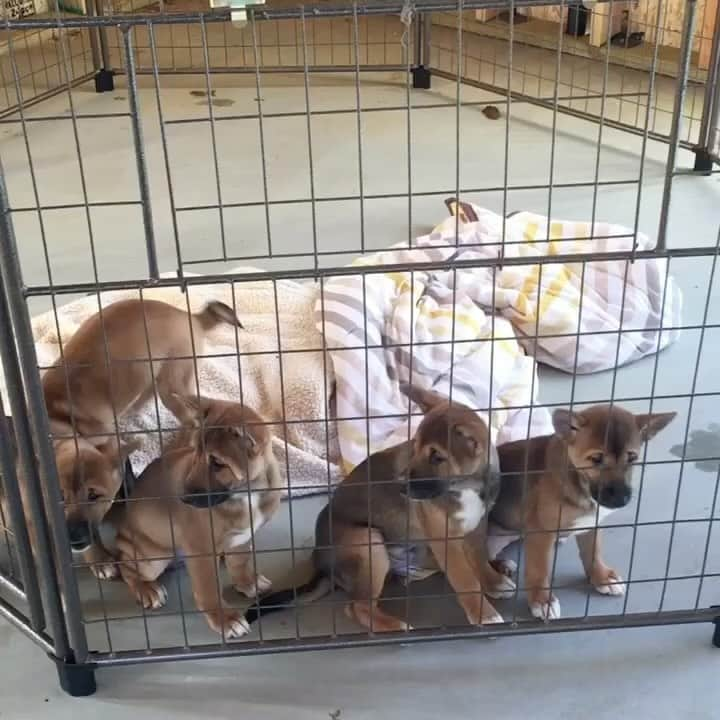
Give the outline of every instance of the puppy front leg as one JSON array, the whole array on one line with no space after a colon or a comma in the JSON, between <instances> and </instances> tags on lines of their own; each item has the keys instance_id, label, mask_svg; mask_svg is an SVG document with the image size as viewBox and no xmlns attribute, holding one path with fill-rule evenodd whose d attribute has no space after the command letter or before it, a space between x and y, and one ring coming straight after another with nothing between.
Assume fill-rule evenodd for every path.
<instances>
[{"instance_id":1,"label":"puppy front leg","mask_svg":"<svg viewBox=\"0 0 720 720\"><path fill-rule=\"evenodd\" d=\"M250 628L242 613L236 610L225 606L221 596L218 592L217 563L216 557L205 548L195 551L187 558L186 563L197 608L204 614L211 629L224 635L225 639L239 638L248 633Z\"/></svg>"},{"instance_id":2,"label":"puppy front leg","mask_svg":"<svg viewBox=\"0 0 720 720\"><path fill-rule=\"evenodd\" d=\"M262 574L254 572L255 566L252 541L244 546L227 548L225 552L225 562L233 584L236 590L249 598L253 599L266 593L272 589L272 582Z\"/></svg>"},{"instance_id":3,"label":"puppy front leg","mask_svg":"<svg viewBox=\"0 0 720 720\"><path fill-rule=\"evenodd\" d=\"M486 524L484 522L476 529L464 537L464 551L473 568L475 575L480 581L488 596L494 598L512 597L515 593L516 586L510 574L501 572L490 561L488 557L487 536Z\"/></svg>"},{"instance_id":4,"label":"puppy front leg","mask_svg":"<svg viewBox=\"0 0 720 720\"><path fill-rule=\"evenodd\" d=\"M550 592L552 559L552 555L555 544L555 533L551 531L535 531L528 533L525 542L526 563L525 570L526 588L530 612L534 617L545 620L560 618L560 605L558 599Z\"/></svg>"},{"instance_id":5,"label":"puppy front leg","mask_svg":"<svg viewBox=\"0 0 720 720\"><path fill-rule=\"evenodd\" d=\"M575 536L579 552L587 577L595 589L602 594L616 596L622 596L625 592L625 585L619 573L605 564L602 558L601 531L597 528Z\"/></svg>"},{"instance_id":6,"label":"puppy front leg","mask_svg":"<svg viewBox=\"0 0 720 720\"><path fill-rule=\"evenodd\" d=\"M445 537L449 534L447 526L445 512L432 510L428 512L421 512L423 530L428 541L430 549L439 567L445 575L452 588L458 595L458 600L464 610L470 624L482 624L503 623L503 618L485 597L481 582L466 554L464 538L450 539L435 539Z\"/></svg>"},{"instance_id":7,"label":"puppy front leg","mask_svg":"<svg viewBox=\"0 0 720 720\"><path fill-rule=\"evenodd\" d=\"M120 573L116 560L103 545L98 538L83 554L83 561L87 563L95 577L101 580L108 580L117 578Z\"/></svg>"}]
</instances>

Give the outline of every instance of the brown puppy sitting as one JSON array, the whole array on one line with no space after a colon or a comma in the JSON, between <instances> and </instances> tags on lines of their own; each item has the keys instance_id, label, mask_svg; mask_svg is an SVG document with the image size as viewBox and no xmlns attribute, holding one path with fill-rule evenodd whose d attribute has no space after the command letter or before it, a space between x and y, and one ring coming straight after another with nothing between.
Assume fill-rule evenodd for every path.
<instances>
[{"instance_id":1,"label":"brown puppy sitting","mask_svg":"<svg viewBox=\"0 0 720 720\"><path fill-rule=\"evenodd\" d=\"M677 413L643 414L635 415L615 405L590 407L580 412L558 409L553 413L554 435L537 437L498 446L502 477L500 493L491 514L488 540L490 557L494 558L502 549L525 533L525 580L530 610L533 616L544 619L560 618L560 604L550 590L553 549L556 541L575 535L586 576L599 593L619 596L625 591L621 576L603 561L599 522L612 512L628 504L632 496L632 469L643 443L648 441L671 422Z\"/></svg>"},{"instance_id":2,"label":"brown puppy sitting","mask_svg":"<svg viewBox=\"0 0 720 720\"><path fill-rule=\"evenodd\" d=\"M82 553L98 577L104 578L116 575L115 565L106 562L107 554L96 539L98 526L109 510L122 484L123 459L132 448L116 439L115 420L149 400L156 387L162 403L181 420L185 419L186 407L174 399L174 394L195 392L194 355L201 355L206 334L221 322L243 327L231 308L219 302L209 302L201 312L192 315L160 301L125 300L113 303L85 321L64 346L62 360L46 372L42 382L52 432L60 485L64 500L66 519L72 550Z\"/></svg>"},{"instance_id":3,"label":"brown puppy sitting","mask_svg":"<svg viewBox=\"0 0 720 720\"><path fill-rule=\"evenodd\" d=\"M409 581L423 578L439 570L444 572L471 624L503 622L501 617L486 598L513 593L514 582L492 569L485 556L485 517L499 490L495 458L488 456L489 438L486 424L470 408L431 392L403 386L403 390L426 413L412 441L373 454L345 478L317 519L313 557L315 577L304 587L271 595L247 611L246 618L251 622L261 613L287 604L297 594L306 603L330 590L330 577L351 596L346 614L372 632L407 630L407 623L379 609L378 602L388 576L392 573Z\"/></svg>"},{"instance_id":4,"label":"brown puppy sitting","mask_svg":"<svg viewBox=\"0 0 720 720\"><path fill-rule=\"evenodd\" d=\"M204 613L211 628L229 638L240 637L249 630L242 613L224 606L218 589L217 564L222 554L236 590L251 598L269 590L271 585L267 578L254 572L252 553L253 534L277 511L283 484L271 447L271 435L259 414L241 404L206 398L181 398L182 402L199 426L188 435L187 445L170 450L150 464L140 477L117 527L117 544L121 576L141 604L147 609L163 607L167 598L166 590L156 580L173 561L177 552L184 555L197 608Z\"/></svg>"}]
</instances>

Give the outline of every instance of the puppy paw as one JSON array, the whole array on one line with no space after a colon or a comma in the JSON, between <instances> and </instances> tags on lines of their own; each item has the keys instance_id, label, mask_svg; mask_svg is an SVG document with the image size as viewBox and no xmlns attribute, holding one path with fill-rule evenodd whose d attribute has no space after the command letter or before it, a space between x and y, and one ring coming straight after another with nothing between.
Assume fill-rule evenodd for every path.
<instances>
[{"instance_id":1,"label":"puppy paw","mask_svg":"<svg viewBox=\"0 0 720 720\"><path fill-rule=\"evenodd\" d=\"M481 618L480 625L501 624L505 622L503 618L499 613L495 611L496 612L488 613Z\"/></svg>"},{"instance_id":2,"label":"puppy paw","mask_svg":"<svg viewBox=\"0 0 720 720\"><path fill-rule=\"evenodd\" d=\"M272 583L268 578L261 574L258 574L255 579L255 582L244 584L235 584L236 590L249 598L253 599L268 593L272 588Z\"/></svg>"},{"instance_id":3,"label":"puppy paw","mask_svg":"<svg viewBox=\"0 0 720 720\"><path fill-rule=\"evenodd\" d=\"M558 600L553 594L548 597L531 598L529 602L529 609L532 616L538 619L545 620L550 620L559 619L561 615L560 605Z\"/></svg>"},{"instance_id":4,"label":"puppy paw","mask_svg":"<svg viewBox=\"0 0 720 720\"><path fill-rule=\"evenodd\" d=\"M224 611L226 612L207 614L208 623L215 632L223 634L224 638L228 640L240 638L250 632L250 626L242 614L230 611Z\"/></svg>"},{"instance_id":5,"label":"puppy paw","mask_svg":"<svg viewBox=\"0 0 720 720\"><path fill-rule=\"evenodd\" d=\"M604 573L597 573L592 577L592 583L597 592L604 595L615 596L624 596L626 585L620 575L615 571L611 569L607 569Z\"/></svg>"},{"instance_id":6,"label":"puppy paw","mask_svg":"<svg viewBox=\"0 0 720 720\"><path fill-rule=\"evenodd\" d=\"M111 580L116 578L120 575L119 570L116 564L111 562L104 563L96 563L90 566L91 571L96 578L100 580Z\"/></svg>"},{"instance_id":7,"label":"puppy paw","mask_svg":"<svg viewBox=\"0 0 720 720\"><path fill-rule=\"evenodd\" d=\"M146 582L136 587L136 596L137 600L145 609L149 610L160 609L166 604L168 597L167 591L165 587L159 583L153 582Z\"/></svg>"},{"instance_id":8,"label":"puppy paw","mask_svg":"<svg viewBox=\"0 0 720 720\"><path fill-rule=\"evenodd\" d=\"M516 562L511 559L505 558L497 558L489 562L490 564L499 574L512 578L516 574L518 566Z\"/></svg>"},{"instance_id":9,"label":"puppy paw","mask_svg":"<svg viewBox=\"0 0 720 720\"><path fill-rule=\"evenodd\" d=\"M512 578L503 574L504 575L499 575L498 581L493 586L486 589L486 594L490 597L495 599L502 598L510 598L515 596L516 590L516 584Z\"/></svg>"}]
</instances>

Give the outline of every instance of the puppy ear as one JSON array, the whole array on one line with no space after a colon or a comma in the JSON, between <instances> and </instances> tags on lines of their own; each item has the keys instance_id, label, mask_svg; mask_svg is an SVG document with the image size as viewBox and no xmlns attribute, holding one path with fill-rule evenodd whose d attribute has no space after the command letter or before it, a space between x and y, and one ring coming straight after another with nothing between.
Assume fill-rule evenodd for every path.
<instances>
[{"instance_id":1,"label":"puppy ear","mask_svg":"<svg viewBox=\"0 0 720 720\"><path fill-rule=\"evenodd\" d=\"M176 393L172 393L173 400L183 405L193 419L195 425L198 426L206 419L210 409L210 405L206 399L200 396L190 395L183 395Z\"/></svg>"},{"instance_id":2,"label":"puppy ear","mask_svg":"<svg viewBox=\"0 0 720 720\"><path fill-rule=\"evenodd\" d=\"M676 416L677 412L669 412L665 413L641 414L635 415L635 420L643 441L645 442L649 440L666 427Z\"/></svg>"},{"instance_id":3,"label":"puppy ear","mask_svg":"<svg viewBox=\"0 0 720 720\"><path fill-rule=\"evenodd\" d=\"M418 404L424 413L428 412L433 408L441 404L448 404L448 398L443 396L436 392L429 390L425 390L407 383L400 383L400 391L417 404Z\"/></svg>"},{"instance_id":4,"label":"puppy ear","mask_svg":"<svg viewBox=\"0 0 720 720\"><path fill-rule=\"evenodd\" d=\"M552 420L555 433L561 437L568 439L574 437L575 432L582 427L583 423L581 416L564 408L558 408L553 412Z\"/></svg>"}]
</instances>

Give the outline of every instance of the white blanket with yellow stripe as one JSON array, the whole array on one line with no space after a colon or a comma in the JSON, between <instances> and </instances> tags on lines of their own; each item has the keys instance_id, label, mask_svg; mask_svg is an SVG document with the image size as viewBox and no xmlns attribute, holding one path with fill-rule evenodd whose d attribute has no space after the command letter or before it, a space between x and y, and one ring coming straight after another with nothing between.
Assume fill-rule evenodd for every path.
<instances>
[{"instance_id":1,"label":"white blanket with yellow stripe","mask_svg":"<svg viewBox=\"0 0 720 720\"><path fill-rule=\"evenodd\" d=\"M552 431L548 411L534 406L538 387L535 359L568 372L590 373L621 365L662 349L677 338L682 298L662 259L538 265L531 260L537 256L631 249L634 235L630 229L610 224L555 221L525 211L506 218L474 205L447 203L454 214L410 248L400 246L356 260L354 266L432 262L497 257L504 231L506 257L528 257L528 264L456 269L434 272L374 273L333 278L325 282L315 306L316 327L323 334L335 370L337 432L346 473L371 453L407 439L419 422L419 414L409 418L408 399L399 392L399 383L405 381L449 395L479 410L490 422L494 441L500 443ZM648 237L638 234L637 249L650 248Z\"/></svg>"}]
</instances>

